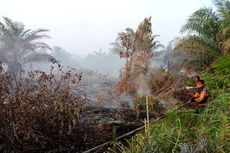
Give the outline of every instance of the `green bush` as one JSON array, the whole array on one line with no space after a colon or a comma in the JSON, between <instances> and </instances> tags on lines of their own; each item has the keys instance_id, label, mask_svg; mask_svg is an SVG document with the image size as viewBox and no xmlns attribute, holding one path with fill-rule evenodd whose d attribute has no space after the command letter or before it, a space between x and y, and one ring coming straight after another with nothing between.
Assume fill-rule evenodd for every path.
<instances>
[{"instance_id":1,"label":"green bush","mask_svg":"<svg viewBox=\"0 0 230 153\"><path fill-rule=\"evenodd\" d=\"M155 123L152 123L150 127L149 133L144 132L140 133L135 136L128 142L128 146L123 146L120 144L117 145L119 152L128 153L138 153L142 152L145 153L160 152L164 153L171 152L193 151L214 152L230 152L230 123L229 119L230 117L229 113L230 107L230 93L226 93L216 97L202 113L198 114L194 110L188 109L184 109L177 111L174 109L168 112L166 118ZM111 150L108 152L112 152Z\"/></svg>"},{"instance_id":2,"label":"green bush","mask_svg":"<svg viewBox=\"0 0 230 153\"><path fill-rule=\"evenodd\" d=\"M226 55L216 60L212 65L211 69L201 75L204 79L211 95L210 101L208 106L202 112L198 113L194 110L184 108L179 111L173 109L167 112L167 117L157 122L151 124L148 132L143 132L136 135L129 141L127 146L123 146L120 144L117 145L119 152L126 153L150 153L155 152L159 153L176 152L230 152L230 55ZM112 153L112 150L108 151Z\"/></svg>"},{"instance_id":3,"label":"green bush","mask_svg":"<svg viewBox=\"0 0 230 153\"><path fill-rule=\"evenodd\" d=\"M202 79L203 77L209 90L214 97L225 92L230 92L230 55L226 55L216 60L212 65L211 69L207 72L202 74Z\"/></svg>"}]
</instances>

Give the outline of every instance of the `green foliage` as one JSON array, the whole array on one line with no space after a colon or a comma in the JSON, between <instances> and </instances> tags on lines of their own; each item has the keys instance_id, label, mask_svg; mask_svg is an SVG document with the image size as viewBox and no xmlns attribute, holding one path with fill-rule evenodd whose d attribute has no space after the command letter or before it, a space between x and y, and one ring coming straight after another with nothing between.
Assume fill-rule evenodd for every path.
<instances>
[{"instance_id":1,"label":"green foliage","mask_svg":"<svg viewBox=\"0 0 230 153\"><path fill-rule=\"evenodd\" d=\"M187 57L184 61L185 66L203 67L207 66L205 65L210 65L213 60L220 55L220 51L216 48L218 48L216 44L210 41L204 40L198 36L194 35L190 36L186 36L179 41L177 45L174 49L174 54L176 55L181 54L183 55L184 53Z\"/></svg>"},{"instance_id":2,"label":"green foliage","mask_svg":"<svg viewBox=\"0 0 230 153\"><path fill-rule=\"evenodd\" d=\"M174 54L186 54L188 58L184 63L190 63L186 65L193 66L203 68L207 68L213 61L221 55L230 53L230 23L230 5L229 1L225 0L214 0L217 11L213 11L213 9L209 8L202 8L198 10L191 15L186 23L182 28L181 32L187 32L188 35L182 38L178 41L174 50Z\"/></svg>"},{"instance_id":3,"label":"green foliage","mask_svg":"<svg viewBox=\"0 0 230 153\"><path fill-rule=\"evenodd\" d=\"M155 123L152 123L150 127L150 134L142 133L138 134L130 140L127 147L123 146L119 144L120 151L124 153L145 153L160 152L164 153L169 152L179 152L187 150L187 152L193 152L197 151L204 152L230 152L230 128L229 113L225 113L230 110L230 94L226 93L218 96L214 99L204 111L199 114L189 109L184 109L177 111L174 109L168 112L166 118Z\"/></svg>"},{"instance_id":4,"label":"green foliage","mask_svg":"<svg viewBox=\"0 0 230 153\"><path fill-rule=\"evenodd\" d=\"M230 95L229 93L225 93L218 96L213 100L205 111L203 116L200 116L204 123L205 122L207 122L202 125L206 128L207 128L206 132L207 136L210 140L210 144L208 146L210 150L213 150L214 148L219 152L229 152L230 150L230 122L229 117L230 117L229 113L230 107L229 108L230 102Z\"/></svg>"},{"instance_id":5,"label":"green foliage","mask_svg":"<svg viewBox=\"0 0 230 153\"><path fill-rule=\"evenodd\" d=\"M151 112L162 112L164 109L164 107L162 103L160 103L160 101L152 96L148 96L149 110ZM136 101L136 105L140 106L141 109L144 110L146 109L146 96L137 96Z\"/></svg>"},{"instance_id":6,"label":"green foliage","mask_svg":"<svg viewBox=\"0 0 230 153\"><path fill-rule=\"evenodd\" d=\"M230 25L230 1L228 0L214 0L214 3L217 7L217 11L219 14L221 18L220 18L222 22L225 27Z\"/></svg>"},{"instance_id":7,"label":"green foliage","mask_svg":"<svg viewBox=\"0 0 230 153\"><path fill-rule=\"evenodd\" d=\"M182 27L181 31L184 32L195 32L205 40L205 39L209 39L208 41L216 42L216 37L219 31L220 27L219 17L218 16L216 12L209 8L201 8L192 14L192 15L188 20L186 24Z\"/></svg>"},{"instance_id":8,"label":"green foliage","mask_svg":"<svg viewBox=\"0 0 230 153\"><path fill-rule=\"evenodd\" d=\"M213 96L215 96L221 93L225 92L229 92L230 90L230 55L226 55L216 60L212 65L211 69L207 72L203 74L202 75L202 79L203 77L206 82L207 87L208 85L209 90Z\"/></svg>"},{"instance_id":9,"label":"green foliage","mask_svg":"<svg viewBox=\"0 0 230 153\"><path fill-rule=\"evenodd\" d=\"M124 146L121 144L117 144L117 148L119 152L126 153L141 153L163 152L161 153L170 152L230 152L230 117L229 113L230 107L230 101L229 86L230 56L223 56L215 61L212 65L211 72L206 73L201 77L204 77L209 88L215 95L210 103L204 111L199 112L189 109L185 108L179 111L173 109L167 112L167 116L162 120L151 124L150 127L149 133L140 133L135 136L128 142L128 146ZM145 100L145 97L139 97L139 101L143 104Z\"/></svg>"},{"instance_id":10,"label":"green foliage","mask_svg":"<svg viewBox=\"0 0 230 153\"><path fill-rule=\"evenodd\" d=\"M156 100L153 104L151 111L156 112L161 112L165 109L162 103L161 104L159 100Z\"/></svg>"},{"instance_id":11,"label":"green foliage","mask_svg":"<svg viewBox=\"0 0 230 153\"><path fill-rule=\"evenodd\" d=\"M216 71L217 71L222 74L230 74L230 55L226 56L224 56L220 58L214 62L213 67L215 70Z\"/></svg>"},{"instance_id":12,"label":"green foliage","mask_svg":"<svg viewBox=\"0 0 230 153\"><path fill-rule=\"evenodd\" d=\"M201 111L184 108L178 111L175 109L168 111L165 118L151 124L149 130L138 134L128 141L128 146L124 146L119 143L117 145L118 151L124 153L145 153L160 152L160 153L175 152L230 152L230 70L230 55L228 55L230 46L229 40L230 32L229 28L230 4L228 0L215 0L215 4L217 8L216 12L209 8L204 8L200 9L193 14L182 29L182 32L186 32L190 33L179 41L174 50L178 53L185 53L188 59L185 63L189 63L189 66L198 65L199 67L208 68L211 64L211 68L206 72L201 75L205 81L211 96L209 100L209 104L205 109ZM143 97L139 97L139 101L143 103L144 101ZM114 152L111 149L110 152Z\"/></svg>"},{"instance_id":13,"label":"green foliage","mask_svg":"<svg viewBox=\"0 0 230 153\"><path fill-rule=\"evenodd\" d=\"M128 146L130 147L125 146L122 144L118 142L114 147L116 147L116 152L115 149L111 149L109 148L108 152L111 153L115 153L119 152L124 153L153 153L155 152L157 147L153 138L152 135L140 134L138 134L134 136L130 142L128 142ZM134 144L136 145L133 145Z\"/></svg>"}]
</instances>

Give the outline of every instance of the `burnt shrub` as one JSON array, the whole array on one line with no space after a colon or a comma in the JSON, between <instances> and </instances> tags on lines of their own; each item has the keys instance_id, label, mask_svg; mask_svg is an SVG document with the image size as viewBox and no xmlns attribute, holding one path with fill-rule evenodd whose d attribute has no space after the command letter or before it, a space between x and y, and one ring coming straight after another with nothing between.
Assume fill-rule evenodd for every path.
<instances>
[{"instance_id":1,"label":"burnt shrub","mask_svg":"<svg viewBox=\"0 0 230 153\"><path fill-rule=\"evenodd\" d=\"M48 151L57 152L70 152L74 151L81 140L78 136L79 135L78 130L79 126L78 122L79 116L84 104L84 100L82 96L82 90L79 84L80 84L82 76L81 72L77 72L73 70L65 71L59 69L56 75L53 72L47 73L40 71L29 72L23 75L18 79L12 79L13 77L6 73L0 75L0 152L44 152Z\"/></svg>"}]
</instances>

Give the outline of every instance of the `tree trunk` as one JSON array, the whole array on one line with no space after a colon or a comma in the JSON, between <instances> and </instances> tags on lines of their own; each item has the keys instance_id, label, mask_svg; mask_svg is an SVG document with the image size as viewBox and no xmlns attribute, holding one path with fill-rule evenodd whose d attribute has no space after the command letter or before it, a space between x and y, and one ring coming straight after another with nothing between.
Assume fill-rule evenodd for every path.
<instances>
[{"instance_id":1,"label":"tree trunk","mask_svg":"<svg viewBox=\"0 0 230 153\"><path fill-rule=\"evenodd\" d=\"M17 78L20 68L21 64L17 62L7 62L8 68L8 72L9 72L13 75L14 75L15 78Z\"/></svg>"}]
</instances>

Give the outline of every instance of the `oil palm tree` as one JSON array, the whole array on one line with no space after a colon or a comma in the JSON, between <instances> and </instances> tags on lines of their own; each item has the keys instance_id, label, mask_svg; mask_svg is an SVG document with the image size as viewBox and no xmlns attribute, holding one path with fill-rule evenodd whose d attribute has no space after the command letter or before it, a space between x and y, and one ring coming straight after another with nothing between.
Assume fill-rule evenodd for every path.
<instances>
[{"instance_id":1,"label":"oil palm tree","mask_svg":"<svg viewBox=\"0 0 230 153\"><path fill-rule=\"evenodd\" d=\"M188 55L187 61L186 62L190 64L201 65L204 67L210 65L214 59L223 54L228 53L229 47L229 40L230 24L229 19L230 21L229 14L230 10L229 1L225 0L215 0L215 4L217 8L217 12L213 11L213 9L209 8L202 8L193 13L189 18L186 24L182 27L181 32L189 34L179 40L174 50L176 54L180 53L184 53Z\"/></svg>"},{"instance_id":2,"label":"oil palm tree","mask_svg":"<svg viewBox=\"0 0 230 153\"><path fill-rule=\"evenodd\" d=\"M220 46L225 54L230 53L230 1L226 0L215 0L214 2L217 7L217 12L218 14L222 25L220 33L220 37L221 43L220 41Z\"/></svg>"},{"instance_id":3,"label":"oil palm tree","mask_svg":"<svg viewBox=\"0 0 230 153\"><path fill-rule=\"evenodd\" d=\"M128 60L130 56L133 52L133 48L135 39L135 34L134 30L130 28L126 28L125 31L126 32L122 32L118 33L118 37L117 37L116 41L111 43L112 46L111 51L115 54L121 55L120 56L120 58L126 58Z\"/></svg>"},{"instance_id":4,"label":"oil palm tree","mask_svg":"<svg viewBox=\"0 0 230 153\"><path fill-rule=\"evenodd\" d=\"M35 29L37 30L26 29L24 25L21 23L13 21L9 18L5 17L3 17L4 21L4 23L0 23L0 60L3 62L7 63L10 72L11 71L16 77L18 73L21 65L30 62L38 61L47 60L55 61L56 60L45 51L47 50L51 50L51 48L45 43L40 40L44 38L49 38L49 36L43 33L48 32L48 30L46 29Z\"/></svg>"}]
</instances>

